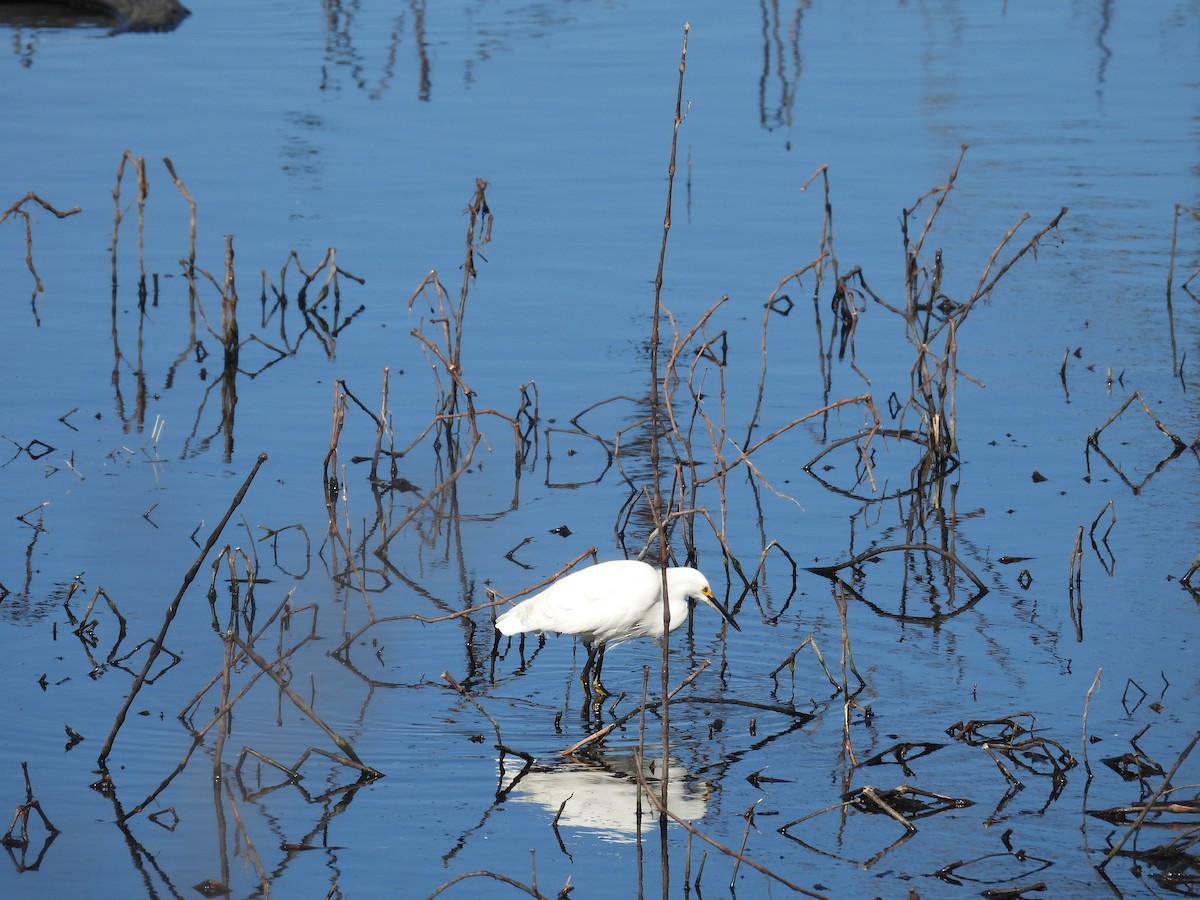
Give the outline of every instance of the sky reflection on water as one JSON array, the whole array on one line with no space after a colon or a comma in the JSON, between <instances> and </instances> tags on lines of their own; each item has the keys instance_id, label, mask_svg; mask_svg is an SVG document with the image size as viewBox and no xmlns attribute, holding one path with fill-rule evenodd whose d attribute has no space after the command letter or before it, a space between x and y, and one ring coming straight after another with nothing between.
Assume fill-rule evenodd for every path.
<instances>
[{"instance_id":1,"label":"sky reflection on water","mask_svg":"<svg viewBox=\"0 0 1200 900\"><path fill-rule=\"evenodd\" d=\"M650 322L683 19L657 4L300 5L281 0L253 7L213 2L165 36L9 24L0 95L16 137L0 143L4 210L31 190L70 218L30 204L36 295L19 212L0 227L0 265L10 314L0 342L6 384L0 573L9 730L0 759L0 799L22 802L26 759L35 796L62 834L10 853L0 892L50 898L102 883L127 896L176 896L211 877L247 897L268 879L276 896L424 896L460 873L491 870L528 883L532 848L543 893L566 881L595 895L661 894L658 834L645 839L642 871L569 811L551 828L562 796L527 805L540 773L579 772L556 758L596 725L575 681L583 653L566 638L494 647L489 612L442 618L532 586L595 545L604 559L645 542L649 520L630 498L649 478L644 428ZM772 290L819 254L827 164L839 274L859 265L881 299L903 306L902 212L946 179L969 145L921 262L941 251L946 295L969 297L1005 232L1030 213L1002 260L1067 207L1063 223L1015 266L957 333L956 433L963 465L934 490L908 491L919 448L891 439L873 444L874 494L849 443L806 474L803 465L870 419L860 404L812 418L754 452L758 481L741 471L699 495L748 571L774 540L755 593L726 568L708 525L697 526L699 561L745 630L721 643L704 630L672 637L672 683L712 660L671 714L672 751L703 834L737 847L755 810L745 853L789 881L834 895L915 891L930 896L1043 881L1059 896L1096 891L1101 847L1125 826L1080 826L1080 810L1121 806L1146 795L1103 761L1133 750L1169 767L1194 735L1196 598L1177 583L1196 557L1197 379L1196 217L1181 214L1171 319L1164 298L1176 203L1196 209L1198 15L1196 4L1040 7L946 3L693 9L664 297L682 333L727 293L701 336L726 365L700 359L705 410L726 413L731 441L764 435L823 405L869 392L890 429L889 397L908 397L915 354L905 323L857 288L855 344L840 358L831 332L833 276L787 283L788 315L763 313ZM187 706L222 669L230 567L201 566L167 641L181 662L139 694L111 757L116 796L97 791L96 758L146 650L114 662L153 634L207 536L262 451L270 458L222 538L258 561L256 627L285 602L304 612L260 642L289 649L290 687L383 778L355 787L355 773L316 755L297 786L243 747L290 766L310 747L337 749L299 705L262 676L238 702L224 746L208 735L176 782L121 828L112 822L152 792L188 752L191 734L212 716L213 696ZM368 481L385 368L396 447L408 446L436 412L439 384L413 331L439 333L427 296L408 301L432 268L456 302L474 179L485 178L494 231L478 255L462 337L463 374L477 405L534 425L515 462L513 427L495 415L453 492L435 493L453 460L431 437ZM884 556L853 573L846 625L863 689L849 715L859 770L848 763L839 690L802 644L812 634L838 683L842 633L833 590L803 568L917 538L949 543L990 590L981 600L931 557ZM1035 716L1035 753L1066 748L1079 766L1024 774L1018 791L978 745L946 734L957 722ZM905 784L974 804L920 818L915 835L861 809L806 819L856 788ZM353 393L339 447L339 509L366 591L327 528L324 467L338 382ZM604 672L629 692L618 712L635 708L645 665L657 691L659 648L622 646ZM242 352L227 371L219 338L227 234L233 239ZM167 156L196 205L199 318L188 304L189 207L161 159ZM523 786L496 778L497 742L539 761ZM677 825L668 830L669 894L681 895L689 838ZM703 890L721 892L734 864L710 848ZM1123 859L1107 871L1127 896L1148 888ZM127 149L116 257L113 289L114 175ZM767 876L740 866L738 890L766 891ZM1140 395L1090 450L1086 440L1137 391ZM137 206L135 159L144 157L150 194ZM1080 525L1083 570L1078 589L1068 577ZM697 430L699 472L718 454ZM952 861L977 857L980 867L934 876ZM914 238L936 199L927 197L912 218ZM1147 412L1189 446L1178 454ZM203 597L210 580L223 592L214 612ZM296 291L325 262L302 307ZM1006 843L1050 864L1024 864ZM72 635L90 601L92 627ZM637 744L635 722L613 744ZM660 723L645 723L652 757Z\"/></svg>"}]
</instances>

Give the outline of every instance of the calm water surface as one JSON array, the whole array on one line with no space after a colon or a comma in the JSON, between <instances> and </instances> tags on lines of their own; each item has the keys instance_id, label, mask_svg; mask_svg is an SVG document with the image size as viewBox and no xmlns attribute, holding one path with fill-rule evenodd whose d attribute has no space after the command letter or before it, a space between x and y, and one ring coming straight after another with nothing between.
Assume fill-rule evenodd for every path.
<instances>
[{"instance_id":1,"label":"calm water surface","mask_svg":"<svg viewBox=\"0 0 1200 900\"><path fill-rule=\"evenodd\" d=\"M1197 555L1197 358L1200 221L1180 215L1171 305L1166 287L1177 204L1197 210L1198 3L1065 5L941 3L664 6L638 3L260 4L205 3L170 34L111 34L103 28L1 24L2 209L33 191L66 219L29 201L0 225L5 396L0 424L0 630L4 643L0 799L17 811L29 784L56 835L33 812L0 877L4 896L190 896L217 883L238 897L423 896L470 872L444 896L515 895L492 876L588 896L791 895L788 884L828 896L959 896L1044 885L1049 896L1162 894L1161 870L1123 856L1094 869L1128 828L1087 814L1148 798L1197 733L1197 596L1179 584ZM940 250L943 294L965 302L1010 228L1028 213L988 278L1062 210L1063 221L1012 267L958 329L954 413L961 466L935 486L912 492L913 443L877 437L868 484L846 439L868 424L864 405L851 403L788 430L695 497L697 558L743 629L725 634L709 610L671 636L670 683L711 661L670 708L668 806L698 832L659 823L636 789L637 749L662 757L661 719L632 720L575 760L561 754L615 714L591 715L577 679L584 652L566 637L494 645L491 610L452 614L531 587L594 546L603 559L639 552L650 531L644 505L629 503L650 481L644 437L650 332L684 20L691 22L663 299L682 337L727 294L677 359L727 443L695 423L692 448L702 476L720 451L731 462L757 414L754 441L832 402L869 394L885 428L896 429L888 398L909 396L916 353L903 319L859 291L854 344L840 357L832 330L833 261L787 284L764 333L764 307L777 285L820 254L826 169L838 272L858 267L881 300L904 307L903 209L915 239L968 144L919 260L931 272ZM446 372L412 331L440 341L428 294L409 300L432 269L457 304L475 179L486 179L492 240L476 254L460 352L483 437L468 458L429 434L398 460L390 489L372 491L368 472L386 366L394 447L409 448L435 415ZM832 582L803 570L908 540L950 546L990 591L980 600L932 556L884 557L842 574L854 588L843 626ZM614 651L604 670L619 716L660 691L660 647L638 641ZM263 665L243 658L228 670L234 713L192 748L219 705L232 591L226 545L235 549L242 634L288 608L254 643ZM900 823L840 802L866 785L962 800ZM161 656L112 745L105 787L97 759L172 602L199 557ZM958 723L997 719L1035 729L1018 763L946 734ZM329 537L324 471L339 384L353 394L338 441L338 541ZM233 236L240 357L224 372L220 332L227 234ZM189 208L162 159L169 158L196 208L197 306L188 303ZM269 456L211 552L201 550L263 452ZM318 719L381 778L360 781ZM748 572L767 559L754 592L722 561L721 542ZM328 267L298 296L331 247L343 273L318 300ZM805 640L811 636L836 680L858 690L849 709ZM1176 834L1156 827L1138 836L1143 851ZM1172 783L1195 785L1198 762L1187 758ZM150 189L139 207L134 163L141 157ZM679 417L692 416L687 384L674 393ZM1087 438L1131 402L1089 454ZM514 415L529 443L515 464L513 428ZM37 293L20 210L30 214ZM709 839L770 871L737 864ZM300 769L295 784L263 759ZM1079 582L1070 577L1080 525ZM259 580L247 602L247 559Z\"/></svg>"}]
</instances>

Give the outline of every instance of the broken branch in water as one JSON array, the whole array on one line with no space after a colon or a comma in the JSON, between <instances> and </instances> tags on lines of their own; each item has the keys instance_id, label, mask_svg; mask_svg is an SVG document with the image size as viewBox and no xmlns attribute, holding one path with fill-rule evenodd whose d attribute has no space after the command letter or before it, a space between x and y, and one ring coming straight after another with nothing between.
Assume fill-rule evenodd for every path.
<instances>
[{"instance_id":1,"label":"broken branch in water","mask_svg":"<svg viewBox=\"0 0 1200 900\"><path fill-rule=\"evenodd\" d=\"M231 502L225 513L211 533L195 562L185 574L179 590L166 611L163 624L152 646L141 671L135 679L115 720L109 735L104 744L98 757L98 764L102 770L107 770L107 759L120 729L136 696L145 682L154 663L163 650L167 634L187 590L207 556L219 539L221 533L235 510L242 502L260 468L268 460L267 453L261 453L251 471Z\"/></svg>"},{"instance_id":2,"label":"broken branch in water","mask_svg":"<svg viewBox=\"0 0 1200 900\"><path fill-rule=\"evenodd\" d=\"M27 203L36 203L59 219L62 219L80 212L80 207L74 207L70 210L60 211L31 190L22 198L14 203L6 210L0 214L0 224L13 215L18 215L24 220L26 248L26 265L34 279L35 285L32 300L35 304L35 319L36 317L36 299L38 294L44 293L44 288L33 261L32 248L32 217L28 210L24 208Z\"/></svg>"}]
</instances>

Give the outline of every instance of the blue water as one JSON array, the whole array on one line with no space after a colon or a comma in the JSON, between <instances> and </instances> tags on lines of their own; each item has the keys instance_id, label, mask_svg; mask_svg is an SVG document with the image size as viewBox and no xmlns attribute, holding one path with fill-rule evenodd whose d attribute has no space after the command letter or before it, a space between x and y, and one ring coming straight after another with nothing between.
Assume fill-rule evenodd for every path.
<instances>
[{"instance_id":1,"label":"blue water","mask_svg":"<svg viewBox=\"0 0 1200 900\"><path fill-rule=\"evenodd\" d=\"M0 145L0 209L33 191L69 218L30 205L36 297L19 213L0 225L0 278L5 294L0 540L5 691L0 801L24 801L23 760L41 808L60 833L51 842L33 813L29 844L0 869L5 896L180 896L210 878L242 896L424 896L459 875L486 871L555 894L566 881L591 896L680 895L698 889L724 896L735 864L704 836L770 869L736 868L738 892L787 892L776 878L831 896L943 896L1044 882L1056 897L1100 891L1095 865L1125 829L1082 814L1145 796L1099 760L1140 749L1168 769L1195 734L1197 599L1178 583L1197 554L1197 303L1182 283L1200 262L1200 225L1182 215L1170 316L1165 291L1176 203L1197 209L1197 4L1038 7L955 3L668 8L652 4L308 5L208 3L165 35L5 25L0 94L9 129ZM660 719L634 720L577 762L559 756L597 725L581 716L583 650L566 637L493 646L490 610L453 614L532 587L593 546L607 559L642 549L648 520L625 506L649 481L643 435L651 322L684 19L691 23L663 297L681 337L715 304L701 339L726 340L725 368L700 361L694 385L728 442L693 427L696 473L735 456L757 406L756 440L835 401L868 394L889 429L888 396L908 396L915 353L901 318L861 295L853 355L830 353L832 272L826 267L814 327L813 272L782 288L795 306L765 320L769 293L819 254L827 165L838 271L859 267L882 300L903 307L902 210L916 238L966 144L957 179L925 243L924 265L942 250L945 294L965 301L1007 231L1028 214L991 273L1067 206L1061 225L1014 265L959 329L954 413L961 465L939 492L907 494L918 453L910 442L874 439L875 486L857 483L852 446L803 466L871 418L861 403L810 418L771 441L696 498L747 572L767 556L756 594L727 574L713 526L696 517L697 560L743 628L722 638L710 610L671 636L670 683L712 661L670 709L671 801L704 837L637 829L632 749L661 758ZM437 490L455 464L432 434L395 463L404 488L372 495L366 469L376 423L351 401L339 442L337 526L354 552L361 589L328 531L323 470L338 383L376 414L386 366L394 446L406 449L432 420L446 376L410 331L437 337L426 295L409 301L431 269L458 304L470 199L480 177L495 221L468 292L461 357L484 437L453 489ZM224 667L205 592L215 580L220 631L230 615L226 543L258 563L255 628L283 603L308 609L255 644L269 661L291 646L286 683L381 778L352 789L358 774L305 749L339 749L252 661L231 673L238 699L219 759L215 729L144 812L116 822L166 780L193 744L178 716ZM848 716L857 761L904 742L948 745L901 768L854 767L843 739L843 703L808 646L783 665L811 634L838 682L844 636L831 583L798 567L835 564L869 548L911 541L951 544L991 591L968 609L968 582L889 555L855 573L845 632L863 688ZM1015 791L986 752L945 734L956 722L1024 715L1078 761L1063 785L1027 772ZM261 452L269 457L187 592L165 643L181 662L137 695L108 760L116 799L95 792L97 757L147 650L113 663L161 629L167 607ZM909 785L974 804L917 820L913 837L885 817L837 810L844 790ZM622 714L659 690L660 647L646 640L615 649L604 671ZM219 329L226 235L235 237L241 372L223 383ZM313 271L332 247L344 275L307 321L296 303L303 269ZM125 151L145 160L149 186L141 238L133 162L121 180L116 292L111 281L115 174ZM197 207L197 318L184 275L190 212L161 159L168 156ZM1133 394L1190 448L1177 455L1136 398L1099 440L1113 468L1085 442ZM1106 872L1127 897L1151 891L1153 870L1115 858ZM517 464L511 424L524 397L536 401L535 444ZM244 747L304 772L298 787L252 757L237 765ZM1083 525L1081 594L1069 591L1072 547ZM511 892L483 875L444 895ZM222 384L237 386L232 426L222 420ZM70 632L94 598L89 644ZM206 693L190 720L202 729L218 701ZM672 395L680 417L692 412L686 383ZM686 379L696 340L677 357ZM1196 783L1194 759L1173 780ZM65 724L85 738L67 751Z\"/></svg>"}]
</instances>

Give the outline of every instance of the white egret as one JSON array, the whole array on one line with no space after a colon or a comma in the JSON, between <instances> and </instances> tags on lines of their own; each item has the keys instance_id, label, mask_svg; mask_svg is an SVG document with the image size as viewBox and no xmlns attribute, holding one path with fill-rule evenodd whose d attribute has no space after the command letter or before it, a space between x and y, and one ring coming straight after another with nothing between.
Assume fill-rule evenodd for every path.
<instances>
[{"instance_id":1,"label":"white egret","mask_svg":"<svg viewBox=\"0 0 1200 900\"><path fill-rule=\"evenodd\" d=\"M526 632L571 634L580 637L588 650L588 659L581 676L584 687L588 688L588 674L594 670L591 686L600 697L607 694L600 681L605 648L634 638L663 636L662 571L647 563L635 560L613 560L573 572L557 580L540 593L520 603L497 618L495 626L502 634L508 636ZM688 615L693 601L698 600L712 607L736 630L740 628L729 613L717 603L707 580L701 572L691 567L668 567L666 571L671 630L678 628Z\"/></svg>"}]
</instances>

